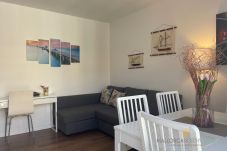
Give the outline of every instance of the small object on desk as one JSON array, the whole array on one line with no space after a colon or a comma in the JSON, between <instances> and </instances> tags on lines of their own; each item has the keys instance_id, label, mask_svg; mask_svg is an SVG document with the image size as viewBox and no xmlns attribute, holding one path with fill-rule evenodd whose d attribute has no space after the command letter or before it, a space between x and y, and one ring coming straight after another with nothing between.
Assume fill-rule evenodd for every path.
<instances>
[{"instance_id":1,"label":"small object on desk","mask_svg":"<svg viewBox=\"0 0 227 151\"><path fill-rule=\"evenodd\" d=\"M33 95L33 97L39 97L40 95L40 93L39 92L35 92L34 90Z\"/></svg>"},{"instance_id":2,"label":"small object on desk","mask_svg":"<svg viewBox=\"0 0 227 151\"><path fill-rule=\"evenodd\" d=\"M41 85L41 86L43 89L43 94L44 96L48 96L48 86L45 86Z\"/></svg>"}]
</instances>

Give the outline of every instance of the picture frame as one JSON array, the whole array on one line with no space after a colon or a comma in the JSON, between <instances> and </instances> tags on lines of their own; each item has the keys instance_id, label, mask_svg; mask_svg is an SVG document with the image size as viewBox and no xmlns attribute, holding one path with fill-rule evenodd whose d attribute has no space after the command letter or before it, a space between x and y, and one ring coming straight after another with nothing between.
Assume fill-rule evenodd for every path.
<instances>
[{"instance_id":1,"label":"picture frame","mask_svg":"<svg viewBox=\"0 0 227 151\"><path fill-rule=\"evenodd\" d=\"M131 69L144 68L144 53L135 53L137 54L132 54L128 55L129 62L128 65L128 69Z\"/></svg>"},{"instance_id":2,"label":"picture frame","mask_svg":"<svg viewBox=\"0 0 227 151\"><path fill-rule=\"evenodd\" d=\"M151 32L151 52L150 56L170 55L175 54L176 54L175 49L175 31L177 27L175 26L169 26L168 28L164 28L156 31Z\"/></svg>"}]
</instances>

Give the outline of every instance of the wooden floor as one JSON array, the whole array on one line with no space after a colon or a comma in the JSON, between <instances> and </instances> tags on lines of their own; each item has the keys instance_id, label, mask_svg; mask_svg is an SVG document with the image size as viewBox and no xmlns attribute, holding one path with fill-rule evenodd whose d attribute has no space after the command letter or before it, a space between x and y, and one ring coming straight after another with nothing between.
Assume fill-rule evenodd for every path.
<instances>
[{"instance_id":1,"label":"wooden floor","mask_svg":"<svg viewBox=\"0 0 227 151\"><path fill-rule=\"evenodd\" d=\"M113 151L114 149L114 142L113 138L106 135L101 132L97 131L91 131L83 133L73 135L69 136L66 136L60 132L56 134L53 130L50 129L44 130L34 132L33 137L32 134L22 134L8 137L8 139L0 138L0 151Z\"/></svg>"}]
</instances>

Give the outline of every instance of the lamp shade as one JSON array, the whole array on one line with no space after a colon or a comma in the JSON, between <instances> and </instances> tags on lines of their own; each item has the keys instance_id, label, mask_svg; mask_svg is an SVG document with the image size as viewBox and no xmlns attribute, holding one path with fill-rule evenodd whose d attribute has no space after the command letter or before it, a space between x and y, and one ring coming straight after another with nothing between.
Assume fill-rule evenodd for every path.
<instances>
[{"instance_id":1,"label":"lamp shade","mask_svg":"<svg viewBox=\"0 0 227 151\"><path fill-rule=\"evenodd\" d=\"M190 66L192 67L190 68L193 68L197 70L211 70L215 68L216 68L216 53L214 49L208 48L198 48L191 50L191 51L188 55L188 56L191 60Z\"/></svg>"}]
</instances>

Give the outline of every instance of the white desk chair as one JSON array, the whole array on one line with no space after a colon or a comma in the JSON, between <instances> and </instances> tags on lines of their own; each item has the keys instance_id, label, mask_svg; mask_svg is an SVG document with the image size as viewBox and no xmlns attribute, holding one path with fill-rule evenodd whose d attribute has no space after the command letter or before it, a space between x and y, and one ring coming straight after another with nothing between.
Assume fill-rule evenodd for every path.
<instances>
[{"instance_id":1,"label":"white desk chair","mask_svg":"<svg viewBox=\"0 0 227 151\"><path fill-rule=\"evenodd\" d=\"M117 105L119 121L119 124L122 124L135 121L137 120L137 113L140 111L144 111L148 113L149 113L149 111L147 99L146 95L135 95L137 96L133 96L121 97L117 99Z\"/></svg>"},{"instance_id":2,"label":"white desk chair","mask_svg":"<svg viewBox=\"0 0 227 151\"><path fill-rule=\"evenodd\" d=\"M143 112L139 112L138 114L139 122L142 134L142 139L143 151L167 151L165 150L172 151L202 151L202 149L200 139L200 133L198 128L194 125L186 124L168 120Z\"/></svg>"},{"instance_id":3,"label":"white desk chair","mask_svg":"<svg viewBox=\"0 0 227 151\"><path fill-rule=\"evenodd\" d=\"M158 105L159 115L165 114L177 111L182 110L182 109L181 105L178 91L168 91L170 92L166 92L156 93L157 105Z\"/></svg>"},{"instance_id":4,"label":"white desk chair","mask_svg":"<svg viewBox=\"0 0 227 151\"><path fill-rule=\"evenodd\" d=\"M15 92L10 92L9 97L8 114L6 118L5 132L5 136L6 136L8 124L9 124L8 135L9 136L10 136L11 122L14 117L21 116L27 116L29 132L30 132L30 128L32 128L32 132L34 130L33 128L33 124L31 115L33 112L34 111L32 98L33 96L33 92L31 91L13 91ZM30 126L31 124L31 127Z\"/></svg>"}]
</instances>

